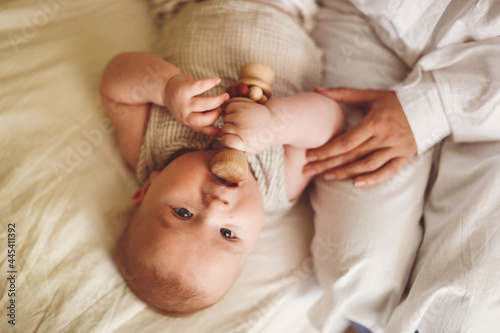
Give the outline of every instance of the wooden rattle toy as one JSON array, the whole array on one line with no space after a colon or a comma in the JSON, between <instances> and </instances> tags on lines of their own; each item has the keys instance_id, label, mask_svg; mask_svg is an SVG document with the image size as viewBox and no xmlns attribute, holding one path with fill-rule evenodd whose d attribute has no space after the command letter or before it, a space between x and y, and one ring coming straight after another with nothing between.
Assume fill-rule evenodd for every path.
<instances>
[{"instance_id":1,"label":"wooden rattle toy","mask_svg":"<svg viewBox=\"0 0 500 333\"><path fill-rule=\"evenodd\" d=\"M239 79L235 85L229 87L226 91L230 96L224 107L233 102L244 102L265 104L272 95L271 85L274 79L274 72L268 67L259 63L247 63L240 68L238 75ZM216 176L230 183L238 183L244 180L248 172L248 164L244 152L236 149L228 148L224 148L213 157L210 164L211 172Z\"/></svg>"}]
</instances>

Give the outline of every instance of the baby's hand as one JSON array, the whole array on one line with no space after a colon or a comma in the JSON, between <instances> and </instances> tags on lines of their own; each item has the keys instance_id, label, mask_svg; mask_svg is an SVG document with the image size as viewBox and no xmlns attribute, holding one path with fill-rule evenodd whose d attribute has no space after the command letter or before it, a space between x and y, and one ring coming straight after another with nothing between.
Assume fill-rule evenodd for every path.
<instances>
[{"instance_id":1,"label":"baby's hand","mask_svg":"<svg viewBox=\"0 0 500 333\"><path fill-rule=\"evenodd\" d=\"M220 130L213 125L222 111L220 107L229 97L228 93L223 93L219 95L210 97L201 97L200 94L218 85L221 81L219 77L196 80L189 76L182 74L177 74L169 80L165 88L164 101L165 107L169 110L176 120L198 132L216 136L220 134Z\"/></svg>"},{"instance_id":2,"label":"baby's hand","mask_svg":"<svg viewBox=\"0 0 500 333\"><path fill-rule=\"evenodd\" d=\"M256 154L275 144L276 139L278 135L277 131L273 130L273 116L269 109L265 106L257 103L237 102L232 102L224 109L224 124L221 129L222 133L221 138L222 143L227 147L244 151L249 154Z\"/></svg>"}]
</instances>

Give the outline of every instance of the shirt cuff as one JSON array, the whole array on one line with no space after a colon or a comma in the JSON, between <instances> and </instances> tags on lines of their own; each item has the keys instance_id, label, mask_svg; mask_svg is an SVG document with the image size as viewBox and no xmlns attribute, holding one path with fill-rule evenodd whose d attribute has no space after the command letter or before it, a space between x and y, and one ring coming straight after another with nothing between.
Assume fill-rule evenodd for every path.
<instances>
[{"instance_id":1,"label":"shirt cuff","mask_svg":"<svg viewBox=\"0 0 500 333\"><path fill-rule=\"evenodd\" d=\"M447 119L444 110L436 84L431 73L427 72L414 72L402 84L393 87L405 114L413 134L417 147L418 154L422 154L431 148L451 133L450 127Z\"/></svg>"}]
</instances>

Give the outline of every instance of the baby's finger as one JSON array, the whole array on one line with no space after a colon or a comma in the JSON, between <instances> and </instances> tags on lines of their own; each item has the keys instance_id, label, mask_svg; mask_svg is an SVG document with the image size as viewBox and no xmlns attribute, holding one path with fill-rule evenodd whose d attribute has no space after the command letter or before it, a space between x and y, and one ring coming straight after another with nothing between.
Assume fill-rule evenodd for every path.
<instances>
[{"instance_id":1,"label":"baby's finger","mask_svg":"<svg viewBox=\"0 0 500 333\"><path fill-rule=\"evenodd\" d=\"M236 113L228 114L226 112L227 108L225 111L224 109L224 117L223 115L224 126L228 125L239 126L245 125L245 118L240 115L242 114L234 114Z\"/></svg>"},{"instance_id":2,"label":"baby's finger","mask_svg":"<svg viewBox=\"0 0 500 333\"><path fill-rule=\"evenodd\" d=\"M214 124L222 112L222 109L219 107L215 109L205 112L192 112L187 116L187 120L188 124L192 127L203 127L208 126Z\"/></svg>"},{"instance_id":3,"label":"baby's finger","mask_svg":"<svg viewBox=\"0 0 500 333\"><path fill-rule=\"evenodd\" d=\"M248 111L253 107L255 106L253 101L249 100L251 102L241 102L243 101L229 103L226 107L224 111L225 115L229 115L237 113L244 113Z\"/></svg>"},{"instance_id":4,"label":"baby's finger","mask_svg":"<svg viewBox=\"0 0 500 333\"><path fill-rule=\"evenodd\" d=\"M192 96L193 96L199 95L206 91L216 86L221 83L221 78L217 77L212 77L214 78L208 78L194 81L190 83L190 87L189 91Z\"/></svg>"},{"instance_id":5,"label":"baby's finger","mask_svg":"<svg viewBox=\"0 0 500 333\"><path fill-rule=\"evenodd\" d=\"M236 134L227 133L223 133L221 137L221 143L225 146L229 148L238 149L236 150L246 151L246 145L244 141L241 137Z\"/></svg>"},{"instance_id":6,"label":"baby's finger","mask_svg":"<svg viewBox=\"0 0 500 333\"><path fill-rule=\"evenodd\" d=\"M201 128L199 131L200 132L204 134L216 137L218 137L220 136L222 132L220 128L214 127L216 126L210 125L212 126L206 126Z\"/></svg>"},{"instance_id":7,"label":"baby's finger","mask_svg":"<svg viewBox=\"0 0 500 333\"><path fill-rule=\"evenodd\" d=\"M190 109L193 111L204 111L214 109L220 106L230 98L229 94L225 93L216 96L206 97L197 96L192 98L190 104Z\"/></svg>"},{"instance_id":8,"label":"baby's finger","mask_svg":"<svg viewBox=\"0 0 500 333\"><path fill-rule=\"evenodd\" d=\"M224 121L224 123L222 126L222 130L223 134L236 134L238 131L238 126L232 122Z\"/></svg>"}]
</instances>

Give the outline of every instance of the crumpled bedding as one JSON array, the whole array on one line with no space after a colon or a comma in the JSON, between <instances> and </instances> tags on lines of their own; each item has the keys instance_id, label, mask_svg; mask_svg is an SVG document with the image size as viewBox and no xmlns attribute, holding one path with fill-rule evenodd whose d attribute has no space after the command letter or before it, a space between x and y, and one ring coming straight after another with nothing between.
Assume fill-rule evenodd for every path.
<instances>
[{"instance_id":1,"label":"crumpled bedding","mask_svg":"<svg viewBox=\"0 0 500 333\"><path fill-rule=\"evenodd\" d=\"M149 51L153 49L156 34L146 2L137 0L107 1L90 0L74 2L65 0L7 1L0 3L0 141L0 213L1 303L3 310L14 300L14 325L8 323L11 317L3 315L0 319L0 332L310 332L314 331L307 320L307 310L321 293L311 271L311 260L308 248L312 233L312 212L305 198L292 211L267 217L260 239L237 283L221 302L210 308L187 318L169 318L151 311L128 290L112 261L112 252L131 211L128 202L137 185L133 173L127 169L115 142L113 129L100 103L98 92L100 74L109 59L119 52L136 50ZM8 296L13 283L8 279L8 239L14 239L14 296ZM15 224L15 229L8 229L9 224Z\"/></svg>"}]
</instances>

